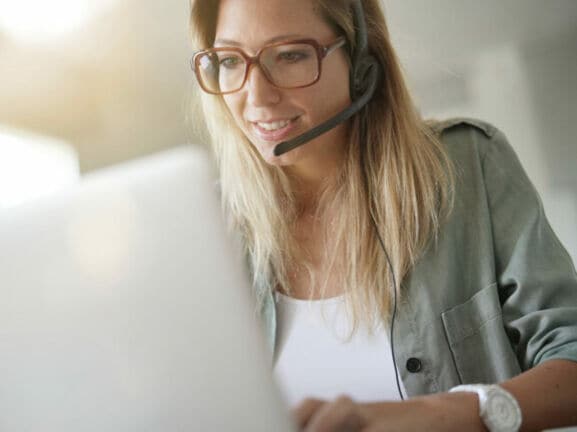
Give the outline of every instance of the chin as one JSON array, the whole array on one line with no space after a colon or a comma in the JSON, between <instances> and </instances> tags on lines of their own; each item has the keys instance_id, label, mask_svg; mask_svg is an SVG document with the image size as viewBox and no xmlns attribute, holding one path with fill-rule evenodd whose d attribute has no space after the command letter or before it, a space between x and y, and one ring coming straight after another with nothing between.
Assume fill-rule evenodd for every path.
<instances>
[{"instance_id":1,"label":"chin","mask_svg":"<svg viewBox=\"0 0 577 432\"><path fill-rule=\"evenodd\" d=\"M263 159L267 164L275 166L287 166L295 164L298 160L302 149L297 148L290 151L280 156L274 156L274 149L277 144L265 144L260 143L254 145Z\"/></svg>"},{"instance_id":2,"label":"chin","mask_svg":"<svg viewBox=\"0 0 577 432\"><path fill-rule=\"evenodd\" d=\"M277 166L289 166L295 164L295 159L289 154L279 156L275 156L271 151L268 155L261 155L266 163L270 165Z\"/></svg>"}]
</instances>

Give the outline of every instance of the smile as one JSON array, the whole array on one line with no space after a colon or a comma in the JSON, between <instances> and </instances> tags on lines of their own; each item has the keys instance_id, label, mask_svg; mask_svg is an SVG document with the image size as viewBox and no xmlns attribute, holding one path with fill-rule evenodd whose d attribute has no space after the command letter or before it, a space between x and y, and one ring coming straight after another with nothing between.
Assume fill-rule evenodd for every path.
<instances>
[{"instance_id":1,"label":"smile","mask_svg":"<svg viewBox=\"0 0 577 432\"><path fill-rule=\"evenodd\" d=\"M264 121L260 121L252 122L254 132L262 140L270 142L274 142L286 139L294 130L296 126L295 124L299 117L298 116L290 119L285 119L266 122Z\"/></svg>"}]
</instances>

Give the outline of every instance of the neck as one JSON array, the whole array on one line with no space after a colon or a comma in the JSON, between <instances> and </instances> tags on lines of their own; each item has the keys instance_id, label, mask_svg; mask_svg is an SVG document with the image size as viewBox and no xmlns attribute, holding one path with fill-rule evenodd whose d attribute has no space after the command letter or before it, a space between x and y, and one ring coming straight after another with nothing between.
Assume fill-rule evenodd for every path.
<instances>
[{"instance_id":1,"label":"neck","mask_svg":"<svg viewBox=\"0 0 577 432\"><path fill-rule=\"evenodd\" d=\"M324 142L320 147L321 151L315 151L307 158L302 160L297 164L286 167L286 171L290 179L292 186L298 205L305 212L315 212L318 201L323 191L335 184L338 179L345 161L346 144L347 140L345 136L339 136L338 142L334 141L329 144ZM310 145L314 146L319 144L311 142Z\"/></svg>"},{"instance_id":2,"label":"neck","mask_svg":"<svg viewBox=\"0 0 577 432\"><path fill-rule=\"evenodd\" d=\"M298 167L291 167L289 174L291 181L293 191L299 207L306 213L314 213L317 209L318 201L325 190L335 184L337 180L342 166L342 162L332 161L329 165L327 161L322 165L312 163L308 166L301 165Z\"/></svg>"}]
</instances>

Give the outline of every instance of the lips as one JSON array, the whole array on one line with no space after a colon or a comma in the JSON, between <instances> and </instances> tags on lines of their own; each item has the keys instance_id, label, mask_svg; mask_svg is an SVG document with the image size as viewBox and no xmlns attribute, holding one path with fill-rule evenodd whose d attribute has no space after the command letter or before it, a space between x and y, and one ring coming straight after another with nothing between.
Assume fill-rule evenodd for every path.
<instances>
[{"instance_id":1,"label":"lips","mask_svg":"<svg viewBox=\"0 0 577 432\"><path fill-rule=\"evenodd\" d=\"M286 119L278 119L266 121L251 121L250 124L256 136L265 141L272 142L285 140L295 129L297 124L298 116L297 117Z\"/></svg>"}]
</instances>

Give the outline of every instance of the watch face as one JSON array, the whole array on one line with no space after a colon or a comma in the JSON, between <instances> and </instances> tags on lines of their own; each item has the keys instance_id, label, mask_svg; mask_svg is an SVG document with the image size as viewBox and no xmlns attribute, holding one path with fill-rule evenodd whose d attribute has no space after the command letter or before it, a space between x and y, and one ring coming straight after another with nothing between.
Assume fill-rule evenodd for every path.
<instances>
[{"instance_id":1,"label":"watch face","mask_svg":"<svg viewBox=\"0 0 577 432\"><path fill-rule=\"evenodd\" d=\"M490 424L491 430L507 430L516 431L520 426L520 412L515 402L509 394L504 391L489 391L487 397L485 411L486 421Z\"/></svg>"}]
</instances>

